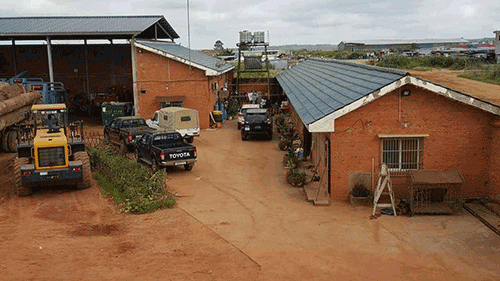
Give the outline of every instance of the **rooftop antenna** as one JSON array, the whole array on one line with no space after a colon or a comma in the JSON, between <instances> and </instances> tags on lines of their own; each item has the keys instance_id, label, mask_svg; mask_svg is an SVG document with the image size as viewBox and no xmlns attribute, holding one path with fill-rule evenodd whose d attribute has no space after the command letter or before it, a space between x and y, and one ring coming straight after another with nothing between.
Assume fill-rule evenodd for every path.
<instances>
[{"instance_id":1,"label":"rooftop antenna","mask_svg":"<svg viewBox=\"0 0 500 281\"><path fill-rule=\"evenodd\" d=\"M187 15L188 33L188 58L189 62L190 70L192 73L191 62L191 58L190 53L191 55L190 38L190 19L189 4L189 0L187 0Z\"/></svg>"}]
</instances>

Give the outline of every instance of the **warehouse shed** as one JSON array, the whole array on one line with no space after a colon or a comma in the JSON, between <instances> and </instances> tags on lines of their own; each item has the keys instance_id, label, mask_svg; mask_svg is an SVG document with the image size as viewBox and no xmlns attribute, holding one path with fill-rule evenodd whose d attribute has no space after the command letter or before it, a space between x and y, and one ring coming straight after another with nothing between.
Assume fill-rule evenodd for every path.
<instances>
[{"instance_id":1,"label":"warehouse shed","mask_svg":"<svg viewBox=\"0 0 500 281\"><path fill-rule=\"evenodd\" d=\"M478 98L471 93L460 92L411 75L407 72L334 60L330 61L311 59L307 60L277 76L278 81L289 99L292 107L291 116L298 130L303 133L303 143L310 145L304 149L318 168L322 184L332 200L346 200L357 180L364 177L366 188L374 188L382 162L387 164L394 182L395 192L398 198L408 198L408 174L416 170L433 170L443 172L459 171L464 178L462 189L463 197L475 197L490 196L498 199L500 195L500 154L496 148L500 145L500 106L492 101Z\"/></svg>"},{"instance_id":2,"label":"warehouse shed","mask_svg":"<svg viewBox=\"0 0 500 281\"><path fill-rule=\"evenodd\" d=\"M54 17L0 17L0 53L0 77L12 77L24 71L31 78L41 78L47 81L64 83L65 87L71 90L70 94L82 93L87 95L114 91L120 94L121 101L131 101L137 106L137 90L135 86L136 79L135 48L134 42L138 39L168 40L174 42L179 36L165 18L160 15L147 15L143 16L86 16L78 17L74 16ZM109 43L103 44L103 39Z\"/></svg>"}]
</instances>

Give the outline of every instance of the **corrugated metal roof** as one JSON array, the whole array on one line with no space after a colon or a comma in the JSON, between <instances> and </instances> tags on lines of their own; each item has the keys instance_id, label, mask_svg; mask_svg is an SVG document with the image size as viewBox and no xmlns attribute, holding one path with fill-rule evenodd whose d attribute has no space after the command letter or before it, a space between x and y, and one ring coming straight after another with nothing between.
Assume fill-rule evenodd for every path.
<instances>
[{"instance_id":1,"label":"corrugated metal roof","mask_svg":"<svg viewBox=\"0 0 500 281\"><path fill-rule=\"evenodd\" d=\"M158 31L159 38L179 38L179 36L162 15L149 15L147 16L83 16L79 17L75 16L49 17L4 17L0 18L0 37L5 39L13 37L18 38L25 38L45 36L57 37L65 36L86 35L90 36L95 35L131 35L129 36L138 35L150 28L156 23L166 30L167 34L158 27Z\"/></svg>"},{"instance_id":2,"label":"corrugated metal roof","mask_svg":"<svg viewBox=\"0 0 500 281\"><path fill-rule=\"evenodd\" d=\"M344 41L344 44L348 44L350 43L354 44L377 45L386 45L409 44L435 44L444 43L448 44L453 43L457 43L466 44L470 42L469 40L461 38L452 38L450 39L405 39L373 40L364 41L360 40L352 40Z\"/></svg>"},{"instance_id":3,"label":"corrugated metal roof","mask_svg":"<svg viewBox=\"0 0 500 281\"><path fill-rule=\"evenodd\" d=\"M409 74L404 71L390 69L357 64L341 61L307 60L288 70L287 70L276 77L279 83L288 97L291 103L302 120L306 124L310 124L358 100L379 89L400 79Z\"/></svg>"},{"instance_id":4,"label":"corrugated metal roof","mask_svg":"<svg viewBox=\"0 0 500 281\"><path fill-rule=\"evenodd\" d=\"M138 47L145 46L177 58L182 61L190 62L194 64L195 67L200 66L204 68L212 70L218 73L218 74L226 72L234 68L234 66L220 59L210 56L198 51L191 50L187 48L174 43L166 42L161 42L137 40Z\"/></svg>"}]
</instances>

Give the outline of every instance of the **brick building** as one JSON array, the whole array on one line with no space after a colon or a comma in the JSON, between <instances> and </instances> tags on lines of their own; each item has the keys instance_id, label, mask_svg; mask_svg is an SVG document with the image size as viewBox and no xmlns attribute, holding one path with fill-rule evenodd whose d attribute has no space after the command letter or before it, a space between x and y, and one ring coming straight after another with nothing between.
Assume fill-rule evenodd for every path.
<instances>
[{"instance_id":1,"label":"brick building","mask_svg":"<svg viewBox=\"0 0 500 281\"><path fill-rule=\"evenodd\" d=\"M346 200L358 175L368 175L369 188L373 188L381 163L387 163L393 179L396 198L407 198L406 172L417 169L444 171L460 171L464 178L463 197L475 197L488 196L500 199L500 153L498 149L500 142L500 106L492 102L444 87L412 76L407 72L337 61L308 60L276 77L292 105L292 118L303 135L304 143L310 143L312 161L318 166L322 184L332 200Z\"/></svg>"},{"instance_id":2,"label":"brick building","mask_svg":"<svg viewBox=\"0 0 500 281\"><path fill-rule=\"evenodd\" d=\"M135 58L136 80L135 84L137 95L137 114L145 118L150 118L158 108L169 106L180 106L199 110L200 128L208 128L210 124L209 112L213 111L217 100L222 99L227 93L228 81L231 82L233 66L215 58L196 51L190 50L175 43L152 41L138 41L134 42L135 50Z\"/></svg>"}]
</instances>

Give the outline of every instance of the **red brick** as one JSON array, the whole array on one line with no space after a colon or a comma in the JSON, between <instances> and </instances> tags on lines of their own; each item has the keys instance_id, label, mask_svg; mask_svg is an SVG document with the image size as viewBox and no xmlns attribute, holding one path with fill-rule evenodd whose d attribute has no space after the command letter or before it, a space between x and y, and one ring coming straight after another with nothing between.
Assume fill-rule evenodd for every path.
<instances>
[{"instance_id":1,"label":"red brick","mask_svg":"<svg viewBox=\"0 0 500 281\"><path fill-rule=\"evenodd\" d=\"M220 93L225 82L232 77L232 71L219 76L212 77L205 75L205 71L174 60L141 49L141 53L136 51L136 61L137 83L139 115L145 118L150 118L153 114L160 106L156 99L159 96L185 96L184 107L195 109L199 111L201 129L208 128L210 123L209 114L214 108L215 102L215 92L212 86L216 82ZM147 90L146 94L139 93L141 89Z\"/></svg>"}]
</instances>

